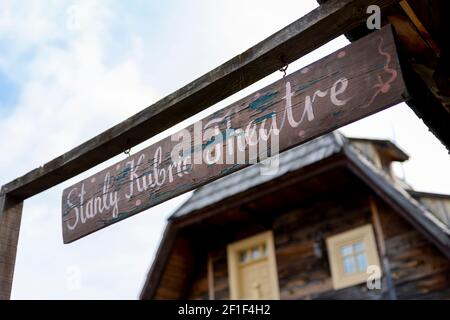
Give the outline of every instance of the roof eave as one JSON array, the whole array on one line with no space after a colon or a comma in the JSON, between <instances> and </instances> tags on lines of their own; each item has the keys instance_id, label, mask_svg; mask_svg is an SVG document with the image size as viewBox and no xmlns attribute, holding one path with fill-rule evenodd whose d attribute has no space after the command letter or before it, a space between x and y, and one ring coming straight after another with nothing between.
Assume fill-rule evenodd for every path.
<instances>
[{"instance_id":1,"label":"roof eave","mask_svg":"<svg viewBox=\"0 0 450 320\"><path fill-rule=\"evenodd\" d=\"M344 152L349 160L349 169L351 170L371 187L373 191L389 204L398 210L398 212L430 241L435 244L446 257L450 258L450 230L433 216L433 215L424 208L404 190L403 191L396 187L378 172L372 168L370 162L362 161L361 157L356 153L350 145L344 146Z\"/></svg>"}]
</instances>

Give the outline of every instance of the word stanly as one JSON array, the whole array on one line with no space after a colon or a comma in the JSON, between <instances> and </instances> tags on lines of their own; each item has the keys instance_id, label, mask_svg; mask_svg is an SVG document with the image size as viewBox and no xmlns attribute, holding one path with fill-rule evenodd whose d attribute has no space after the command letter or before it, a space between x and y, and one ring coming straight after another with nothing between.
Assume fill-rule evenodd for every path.
<instances>
[{"instance_id":1,"label":"word stanly","mask_svg":"<svg viewBox=\"0 0 450 320\"><path fill-rule=\"evenodd\" d=\"M275 155L335 129L403 101L408 97L400 69L391 27L387 26L272 84L211 115L120 162L64 190L62 197L62 225L64 242L68 243L160 203L257 162L265 162L277 159Z\"/></svg>"}]
</instances>

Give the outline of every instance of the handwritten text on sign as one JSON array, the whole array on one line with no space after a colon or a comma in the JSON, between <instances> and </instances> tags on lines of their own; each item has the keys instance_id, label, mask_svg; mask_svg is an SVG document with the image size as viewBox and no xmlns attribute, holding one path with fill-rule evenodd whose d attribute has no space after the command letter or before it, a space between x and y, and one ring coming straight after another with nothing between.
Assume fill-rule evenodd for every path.
<instances>
[{"instance_id":1,"label":"handwritten text on sign","mask_svg":"<svg viewBox=\"0 0 450 320\"><path fill-rule=\"evenodd\" d=\"M64 243L68 243L167 200L278 153L405 100L407 95L400 69L392 31L388 26L363 38L344 48L298 71L219 111L187 128L64 190L62 198L62 222ZM275 160L270 169L276 169Z\"/></svg>"}]
</instances>

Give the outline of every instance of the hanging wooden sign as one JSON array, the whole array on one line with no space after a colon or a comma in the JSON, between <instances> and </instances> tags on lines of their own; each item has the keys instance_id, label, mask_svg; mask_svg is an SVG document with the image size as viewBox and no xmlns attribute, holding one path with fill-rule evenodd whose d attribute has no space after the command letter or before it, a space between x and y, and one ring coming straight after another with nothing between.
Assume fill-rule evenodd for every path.
<instances>
[{"instance_id":1,"label":"hanging wooden sign","mask_svg":"<svg viewBox=\"0 0 450 320\"><path fill-rule=\"evenodd\" d=\"M262 174L271 174L277 171L276 154L403 101L408 98L400 68L394 39L390 25L382 29L367 36L211 115L189 127L175 134L64 190L62 197L62 226L64 243L69 243L91 233L143 211L158 204L264 159L267 167L262 166Z\"/></svg>"}]
</instances>

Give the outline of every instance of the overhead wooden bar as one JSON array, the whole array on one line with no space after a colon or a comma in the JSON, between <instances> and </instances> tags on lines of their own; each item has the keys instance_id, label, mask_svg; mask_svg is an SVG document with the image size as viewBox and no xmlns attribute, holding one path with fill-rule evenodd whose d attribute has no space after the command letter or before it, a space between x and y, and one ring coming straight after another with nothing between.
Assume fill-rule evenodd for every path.
<instances>
[{"instance_id":1,"label":"overhead wooden bar","mask_svg":"<svg viewBox=\"0 0 450 320\"><path fill-rule=\"evenodd\" d=\"M11 194L23 200L56 185L142 142L218 102L279 69L285 65L297 59L366 21L367 16L366 9L368 5L378 5L383 9L398 2L398 0L333 0L327 2L251 48L164 98L111 128L58 157L3 186L0 194Z\"/></svg>"}]
</instances>

